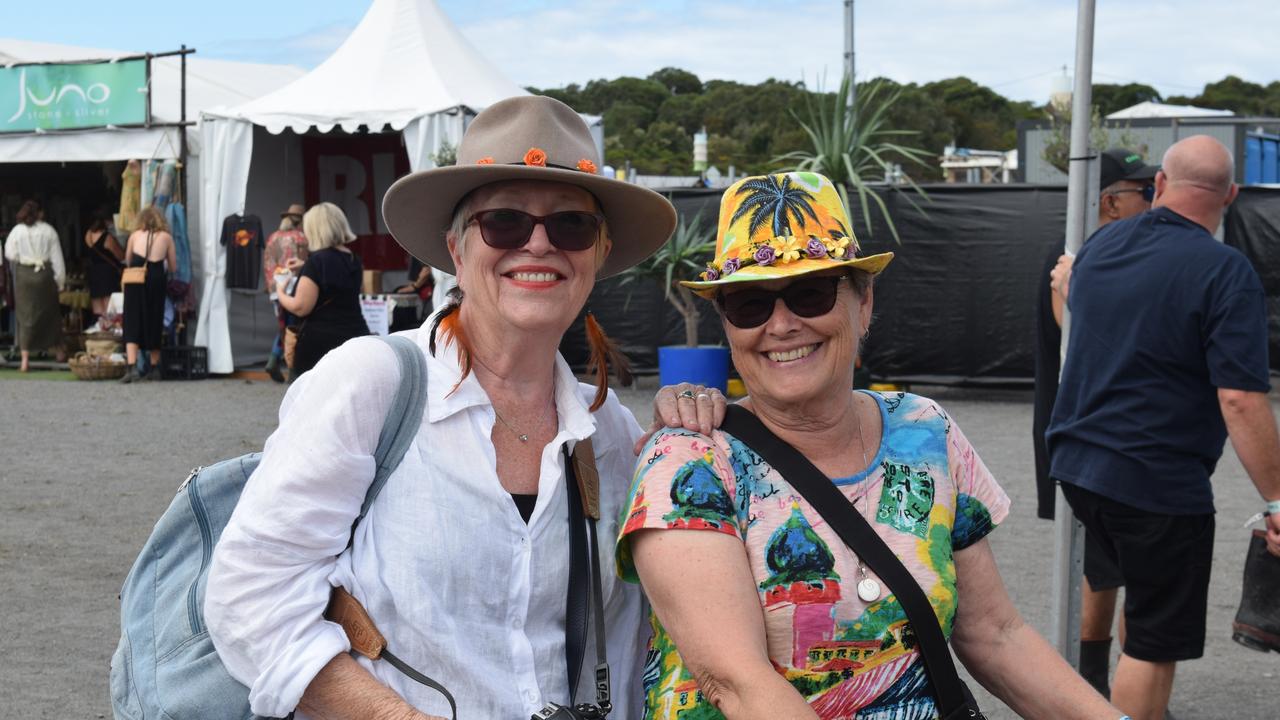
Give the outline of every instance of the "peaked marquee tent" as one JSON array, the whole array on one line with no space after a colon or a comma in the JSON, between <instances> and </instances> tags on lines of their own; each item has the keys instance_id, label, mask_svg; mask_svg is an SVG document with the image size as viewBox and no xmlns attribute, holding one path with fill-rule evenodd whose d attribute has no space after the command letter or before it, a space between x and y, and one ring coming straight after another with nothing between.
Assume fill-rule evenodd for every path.
<instances>
[{"instance_id":1,"label":"peaked marquee tent","mask_svg":"<svg viewBox=\"0 0 1280 720\"><path fill-rule=\"evenodd\" d=\"M266 215L301 197L302 180L293 177L274 183L261 178L272 172L287 172L299 162L288 141L306 134L352 135L352 142L390 131L401 133L410 171L433 168L432 156L444 141L457 145L470 117L488 105L508 97L528 94L493 67L450 21L434 0L375 0L366 15L340 47L313 71L275 92L235 107L214 109L201 114L205 161L200 200L209 211L203 217L200 252L204 258L204 285L196 343L208 346L210 372L225 373L234 370L232 320L239 337L249 320L264 315L265 294L259 292L252 313L234 307L225 281L226 259L218 240L223 217L245 212L247 198ZM376 230L380 217L358 218L347 212L358 235L361 222ZM377 205L371 214L378 215L383 188L375 186ZM248 348L238 354L250 360Z\"/></svg>"}]
</instances>

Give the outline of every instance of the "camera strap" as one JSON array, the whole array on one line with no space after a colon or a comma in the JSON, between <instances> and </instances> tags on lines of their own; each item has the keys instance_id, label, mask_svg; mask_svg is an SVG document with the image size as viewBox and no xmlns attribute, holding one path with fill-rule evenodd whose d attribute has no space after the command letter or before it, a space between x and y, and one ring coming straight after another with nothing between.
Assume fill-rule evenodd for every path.
<instances>
[{"instance_id":1,"label":"camera strap","mask_svg":"<svg viewBox=\"0 0 1280 720\"><path fill-rule=\"evenodd\" d=\"M566 612L566 655L571 705L578 705L577 694L585 653L587 625L592 624L596 647L595 686L595 702L603 716L611 710L611 687L605 637L602 579L597 528L599 516L599 480L591 439L587 438L576 443L572 456L565 448L566 468L566 484L569 507L570 560Z\"/></svg>"}]
</instances>

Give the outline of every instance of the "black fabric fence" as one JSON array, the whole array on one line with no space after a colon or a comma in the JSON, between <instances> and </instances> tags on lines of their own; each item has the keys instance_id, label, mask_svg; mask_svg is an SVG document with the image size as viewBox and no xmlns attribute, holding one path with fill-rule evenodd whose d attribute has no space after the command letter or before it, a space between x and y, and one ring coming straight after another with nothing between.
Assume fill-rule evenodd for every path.
<instances>
[{"instance_id":1,"label":"black fabric fence","mask_svg":"<svg viewBox=\"0 0 1280 720\"><path fill-rule=\"evenodd\" d=\"M922 209L916 210L901 191L880 191L896 224L902 242L896 243L873 204L871 234L859 218L854 229L866 254L890 250L898 256L875 284L875 317L863 358L872 379L939 384L1028 384L1033 379L1037 287L1047 259L1062 242L1065 224L1066 188L1062 186L1010 185L936 185L925 186L929 200L915 199ZM598 283L588 306L641 372L656 371L658 346L684 342L683 320L664 298L661 288L613 280ZM1226 242L1248 255L1263 280L1269 301L1272 368L1280 370L1280 188L1244 187L1225 224ZM689 219L701 209L704 221L713 223L718 209L720 190L681 190L671 196L679 212ZM580 368L588 360L581 319L566 336L562 351L570 363ZM701 304L700 343L724 343L720 322L710 303Z\"/></svg>"}]
</instances>

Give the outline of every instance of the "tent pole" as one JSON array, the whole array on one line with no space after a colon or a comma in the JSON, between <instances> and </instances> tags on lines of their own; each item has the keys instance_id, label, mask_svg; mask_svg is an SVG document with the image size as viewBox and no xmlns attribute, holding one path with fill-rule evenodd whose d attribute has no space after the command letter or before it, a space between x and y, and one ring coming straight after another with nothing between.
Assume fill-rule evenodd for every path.
<instances>
[{"instance_id":1,"label":"tent pole","mask_svg":"<svg viewBox=\"0 0 1280 720\"><path fill-rule=\"evenodd\" d=\"M183 202L189 204L187 196L187 173L188 147L186 123L187 119L187 58L188 50L184 43L180 51L180 113L179 144L179 194Z\"/></svg>"},{"instance_id":2,"label":"tent pole","mask_svg":"<svg viewBox=\"0 0 1280 720\"><path fill-rule=\"evenodd\" d=\"M1092 115L1092 76L1095 0L1078 0L1074 88L1073 92L1065 246L1069 255L1076 256L1084 242L1091 219L1096 223L1096 210L1090 215L1090 197L1096 205L1098 162L1089 145ZM1060 654L1073 666L1079 668L1079 658L1084 532L1059 488L1056 492L1054 536L1054 566L1052 616L1053 641ZM1069 313L1063 309L1062 356L1065 360L1070 327Z\"/></svg>"}]
</instances>

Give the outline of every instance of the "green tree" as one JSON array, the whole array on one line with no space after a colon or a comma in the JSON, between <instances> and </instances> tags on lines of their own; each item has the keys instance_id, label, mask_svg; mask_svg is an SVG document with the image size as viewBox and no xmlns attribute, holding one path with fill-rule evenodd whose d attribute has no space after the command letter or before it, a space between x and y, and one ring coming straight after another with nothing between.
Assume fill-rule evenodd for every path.
<instances>
[{"instance_id":1,"label":"green tree","mask_svg":"<svg viewBox=\"0 0 1280 720\"><path fill-rule=\"evenodd\" d=\"M701 94L703 89L702 81L693 73L673 67L666 67L650 75L647 79L665 86L672 95L694 95Z\"/></svg>"},{"instance_id":2,"label":"green tree","mask_svg":"<svg viewBox=\"0 0 1280 720\"><path fill-rule=\"evenodd\" d=\"M1138 83L1118 84L1099 83L1092 86L1092 96L1093 102L1102 116L1145 102L1163 102L1160 93L1154 88L1148 85Z\"/></svg>"},{"instance_id":3,"label":"green tree","mask_svg":"<svg viewBox=\"0 0 1280 720\"><path fill-rule=\"evenodd\" d=\"M1104 123L1099 106L1094 105L1092 109L1089 146L1095 150L1105 150L1114 147L1122 147L1133 151L1145 157L1148 152L1148 147L1129 132L1128 125L1113 122L1109 125ZM1064 174L1069 172L1071 121L1071 113L1069 109L1061 111L1050 106L1049 111L1052 132L1042 152L1043 159Z\"/></svg>"}]
</instances>

